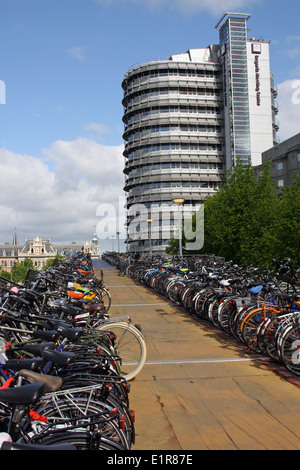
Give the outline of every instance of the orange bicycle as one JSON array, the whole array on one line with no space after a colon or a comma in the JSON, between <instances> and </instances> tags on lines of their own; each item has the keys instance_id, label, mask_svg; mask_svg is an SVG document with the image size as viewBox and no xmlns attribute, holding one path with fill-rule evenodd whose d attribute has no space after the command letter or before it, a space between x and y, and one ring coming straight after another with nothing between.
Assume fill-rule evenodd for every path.
<instances>
[{"instance_id":1,"label":"orange bicycle","mask_svg":"<svg viewBox=\"0 0 300 470\"><path fill-rule=\"evenodd\" d=\"M281 310L281 308L273 303L266 302L262 302L260 307L251 309L243 319L240 326L240 333L243 340L248 347L248 349L257 352L262 352L258 341L258 337L260 329L265 322L271 317L275 315L278 315Z\"/></svg>"}]
</instances>

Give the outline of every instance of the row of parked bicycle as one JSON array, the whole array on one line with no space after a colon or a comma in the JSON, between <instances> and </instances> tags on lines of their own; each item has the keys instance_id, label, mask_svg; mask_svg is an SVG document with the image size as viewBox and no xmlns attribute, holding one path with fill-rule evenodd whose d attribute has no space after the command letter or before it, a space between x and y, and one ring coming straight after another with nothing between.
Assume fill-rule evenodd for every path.
<instances>
[{"instance_id":1,"label":"row of parked bicycle","mask_svg":"<svg viewBox=\"0 0 300 470\"><path fill-rule=\"evenodd\" d=\"M120 275L129 275L137 282L142 283L152 288L158 293L184 308L190 315L209 322L246 346L247 350L264 355L279 363L296 375L300 376L300 269L292 265L290 260L274 261L272 270L264 270L248 266L239 266L212 256L207 256L168 261L163 258L136 260L122 258L112 253L106 253L103 258L119 268Z\"/></svg>"},{"instance_id":2,"label":"row of parked bicycle","mask_svg":"<svg viewBox=\"0 0 300 470\"><path fill-rule=\"evenodd\" d=\"M135 441L134 412L129 405L130 380L140 371L145 359L144 339L139 329L124 318L120 321L109 318L110 297L103 281L103 276L96 278L91 261L80 252L64 263L56 260L51 268L41 272L30 270L24 283L19 285L0 277L0 449L51 450L61 449L88 450L129 450ZM131 355L127 365L124 359L128 350L126 336L132 337L136 344L136 357Z\"/></svg>"}]
</instances>

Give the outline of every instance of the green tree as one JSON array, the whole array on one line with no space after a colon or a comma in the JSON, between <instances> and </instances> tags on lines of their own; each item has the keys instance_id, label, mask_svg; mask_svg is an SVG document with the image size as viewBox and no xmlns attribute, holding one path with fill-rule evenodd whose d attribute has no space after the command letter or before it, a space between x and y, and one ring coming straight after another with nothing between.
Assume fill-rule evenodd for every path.
<instances>
[{"instance_id":1,"label":"green tree","mask_svg":"<svg viewBox=\"0 0 300 470\"><path fill-rule=\"evenodd\" d=\"M5 278L3 279L11 280L11 275L8 271L4 270L1 270L0 273L0 277Z\"/></svg>"},{"instance_id":2,"label":"green tree","mask_svg":"<svg viewBox=\"0 0 300 470\"><path fill-rule=\"evenodd\" d=\"M258 180L250 161L246 167L239 160L236 166L227 172L226 181L214 195L208 197L204 202L204 244L201 253L210 253L238 263L250 264L263 267L271 267L273 259L281 259L289 257L295 265L300 265L300 176L295 180L292 185L285 188L279 194L274 187L274 182L270 174L270 164L265 164L262 169ZM170 254L178 254L178 239L170 242L166 251Z\"/></svg>"},{"instance_id":3,"label":"green tree","mask_svg":"<svg viewBox=\"0 0 300 470\"><path fill-rule=\"evenodd\" d=\"M26 278L27 273L29 269L34 269L33 261L29 258L27 258L23 261L15 263L11 270L12 276L12 280L17 283L19 283L23 282Z\"/></svg>"},{"instance_id":4,"label":"green tree","mask_svg":"<svg viewBox=\"0 0 300 470\"><path fill-rule=\"evenodd\" d=\"M256 182L253 168L250 163L245 168L240 160L235 167L228 171L226 181L215 195L208 197L205 203L205 228L204 251L213 253L220 256L240 262L243 260L243 248L245 241L249 238L253 222L253 211L256 204Z\"/></svg>"},{"instance_id":5,"label":"green tree","mask_svg":"<svg viewBox=\"0 0 300 470\"><path fill-rule=\"evenodd\" d=\"M61 261L65 261L65 257L64 257L60 255L56 255L55 258L48 259L47 261L43 267L43 269L47 269L52 266L52 265L56 258L57 259Z\"/></svg>"},{"instance_id":6,"label":"green tree","mask_svg":"<svg viewBox=\"0 0 300 470\"><path fill-rule=\"evenodd\" d=\"M282 258L289 257L295 265L300 266L300 176L299 176L293 180L293 184L282 189L280 197L280 203L278 211L278 235L281 243L278 249L277 258Z\"/></svg>"},{"instance_id":7,"label":"green tree","mask_svg":"<svg viewBox=\"0 0 300 470\"><path fill-rule=\"evenodd\" d=\"M205 236L203 252L212 253L240 263L254 264L261 266L269 266L278 251L280 243L278 232L278 227L280 222L278 217L279 199L274 190L273 184L268 165L263 168L258 180L256 179L254 170L250 162L245 167L239 160L237 165L227 173L226 181L215 195L208 197L205 202Z\"/></svg>"},{"instance_id":8,"label":"green tree","mask_svg":"<svg viewBox=\"0 0 300 470\"><path fill-rule=\"evenodd\" d=\"M270 175L269 164L266 164L262 169L258 180L254 184L254 188L255 192L250 205L249 222L247 225L247 233L245 227L241 227L241 232L244 232L241 238L240 257L241 262L267 267L271 264L273 258L277 257L278 248L280 244L280 240L278 234L279 216L278 218L279 200L278 194L274 191L274 183Z\"/></svg>"},{"instance_id":9,"label":"green tree","mask_svg":"<svg viewBox=\"0 0 300 470\"><path fill-rule=\"evenodd\" d=\"M165 249L166 253L172 255L178 255L179 253L179 240L178 238L174 238L169 241L167 246ZM184 232L182 230L182 251L184 256L185 249L185 245L186 241Z\"/></svg>"},{"instance_id":10,"label":"green tree","mask_svg":"<svg viewBox=\"0 0 300 470\"><path fill-rule=\"evenodd\" d=\"M174 239L169 240L167 247L165 249L166 253L170 255L177 255L179 252L179 240L174 238Z\"/></svg>"}]
</instances>

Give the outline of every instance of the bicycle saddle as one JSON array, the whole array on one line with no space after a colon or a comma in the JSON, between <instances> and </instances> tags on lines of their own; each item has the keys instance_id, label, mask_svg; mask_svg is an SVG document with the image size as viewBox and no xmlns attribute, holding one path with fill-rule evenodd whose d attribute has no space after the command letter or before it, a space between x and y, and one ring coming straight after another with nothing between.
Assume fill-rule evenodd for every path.
<instances>
[{"instance_id":1,"label":"bicycle saddle","mask_svg":"<svg viewBox=\"0 0 300 470\"><path fill-rule=\"evenodd\" d=\"M105 309L105 305L103 303L99 303L97 304L83 304L82 307L90 313L98 312L104 309Z\"/></svg>"},{"instance_id":2,"label":"bicycle saddle","mask_svg":"<svg viewBox=\"0 0 300 470\"><path fill-rule=\"evenodd\" d=\"M71 352L59 351L48 349L46 349L41 352L42 357L46 360L58 365L62 366L66 366L76 361L76 354Z\"/></svg>"},{"instance_id":3,"label":"bicycle saddle","mask_svg":"<svg viewBox=\"0 0 300 470\"><path fill-rule=\"evenodd\" d=\"M44 383L40 382L35 382L35 383L23 385L24 386L19 387L4 389L0 389L0 401L10 404L23 405L32 403L39 399L45 392L45 388Z\"/></svg>"},{"instance_id":4,"label":"bicycle saddle","mask_svg":"<svg viewBox=\"0 0 300 470\"><path fill-rule=\"evenodd\" d=\"M33 331L33 338L37 338L46 341L56 341L59 337L59 333L56 331L58 330L37 330Z\"/></svg>"},{"instance_id":5,"label":"bicycle saddle","mask_svg":"<svg viewBox=\"0 0 300 470\"><path fill-rule=\"evenodd\" d=\"M84 332L84 328L79 328L73 327L73 326L66 323L61 322L53 320L48 320L48 324L53 328L59 333L66 338L75 340L79 338Z\"/></svg>"},{"instance_id":6,"label":"bicycle saddle","mask_svg":"<svg viewBox=\"0 0 300 470\"><path fill-rule=\"evenodd\" d=\"M56 376L52 376L45 374L41 374L31 371L23 369L19 371L19 375L23 377L30 383L43 382L45 386L45 392L52 392L56 391L60 389L63 382L62 378Z\"/></svg>"},{"instance_id":7,"label":"bicycle saddle","mask_svg":"<svg viewBox=\"0 0 300 470\"><path fill-rule=\"evenodd\" d=\"M24 351L40 356L43 350L48 349L53 349L55 348L55 344L52 342L44 342L40 343L31 343L25 344L22 348Z\"/></svg>"},{"instance_id":8,"label":"bicycle saddle","mask_svg":"<svg viewBox=\"0 0 300 470\"><path fill-rule=\"evenodd\" d=\"M42 358L38 357L39 358L19 359L9 359L5 364L6 368L14 371L18 371L22 369L32 370L36 370L42 366L43 362Z\"/></svg>"},{"instance_id":9,"label":"bicycle saddle","mask_svg":"<svg viewBox=\"0 0 300 470\"><path fill-rule=\"evenodd\" d=\"M74 306L70 305L64 305L66 306L61 306L60 309L63 312L71 316L75 316L81 313L82 313L82 309L79 307Z\"/></svg>"}]
</instances>

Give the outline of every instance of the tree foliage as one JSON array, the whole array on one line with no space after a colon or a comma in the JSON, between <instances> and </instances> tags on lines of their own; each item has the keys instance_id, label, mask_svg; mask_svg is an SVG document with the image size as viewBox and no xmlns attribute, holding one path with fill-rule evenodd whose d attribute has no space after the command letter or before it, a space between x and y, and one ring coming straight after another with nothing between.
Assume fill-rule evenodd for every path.
<instances>
[{"instance_id":1,"label":"tree foliage","mask_svg":"<svg viewBox=\"0 0 300 470\"><path fill-rule=\"evenodd\" d=\"M55 260L56 259L60 260L61 261L65 261L65 257L60 255L56 255L55 258L52 258L48 259L43 267L43 269L47 269L50 268Z\"/></svg>"},{"instance_id":2,"label":"tree foliage","mask_svg":"<svg viewBox=\"0 0 300 470\"><path fill-rule=\"evenodd\" d=\"M273 258L281 258L290 257L295 264L300 264L299 244L300 222L300 178L296 179L292 185L283 189L280 194L274 190L274 183L270 175L269 166L264 166L258 179L256 179L254 170L250 163L245 167L239 161L236 166L228 172L226 180L218 192L206 199L204 203L205 211L205 235L203 252L210 253L230 259L238 263L245 263L265 267L270 266Z\"/></svg>"},{"instance_id":3,"label":"tree foliage","mask_svg":"<svg viewBox=\"0 0 300 470\"><path fill-rule=\"evenodd\" d=\"M11 274L7 271L2 269L0 272L0 277L8 280L11 280Z\"/></svg>"},{"instance_id":4,"label":"tree foliage","mask_svg":"<svg viewBox=\"0 0 300 470\"><path fill-rule=\"evenodd\" d=\"M11 273L5 270L0 270L0 277L10 280L16 283L21 283L25 281L27 274L29 269L37 271L40 270L35 267L32 258L27 258L23 261L19 262L15 262L11 269ZM63 261L65 260L65 256L56 255L55 258L48 259L42 268L43 269L48 269L53 263L55 259Z\"/></svg>"},{"instance_id":5,"label":"tree foliage","mask_svg":"<svg viewBox=\"0 0 300 470\"><path fill-rule=\"evenodd\" d=\"M12 268L11 271L12 280L17 283L21 283L22 282L26 279L26 274L27 276L28 269L34 269L33 261L29 258L28 258L23 261L15 263Z\"/></svg>"},{"instance_id":6,"label":"tree foliage","mask_svg":"<svg viewBox=\"0 0 300 470\"><path fill-rule=\"evenodd\" d=\"M167 254L172 255L178 255L179 253L179 239L177 238L175 238L170 240L165 250ZM186 239L184 231L182 231L182 252L184 256L185 252Z\"/></svg>"},{"instance_id":7,"label":"tree foliage","mask_svg":"<svg viewBox=\"0 0 300 470\"><path fill-rule=\"evenodd\" d=\"M300 267L300 177L294 179L293 184L283 189L279 192L275 190L268 163L264 165L258 179L256 178L254 170L250 162L246 167L239 160L237 165L227 172L226 181L214 195L207 197L204 203L204 244L201 253L210 253L238 263L250 264L263 267L270 267L273 259L291 258L293 263ZM178 254L178 240L170 240L167 254Z\"/></svg>"}]
</instances>

